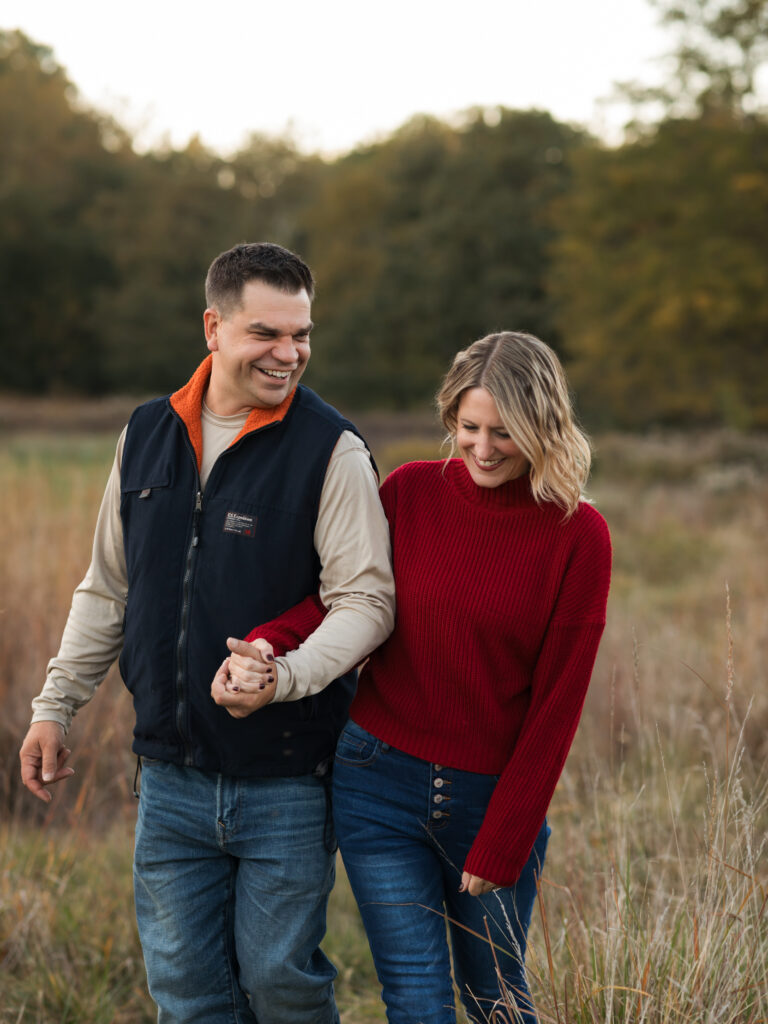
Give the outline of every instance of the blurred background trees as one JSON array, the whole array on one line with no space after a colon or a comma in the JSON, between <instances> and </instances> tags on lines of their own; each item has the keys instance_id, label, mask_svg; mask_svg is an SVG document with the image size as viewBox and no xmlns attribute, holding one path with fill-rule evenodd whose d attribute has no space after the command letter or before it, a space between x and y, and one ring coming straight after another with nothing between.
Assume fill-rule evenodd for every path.
<instances>
[{"instance_id":1,"label":"blurred background trees","mask_svg":"<svg viewBox=\"0 0 768 1024\"><path fill-rule=\"evenodd\" d=\"M567 363L588 426L638 428L659 424L768 428L768 120L758 101L756 81L766 58L767 0L652 0L675 36L674 65L667 83L654 90L627 84L636 114L621 145L609 146L539 110L472 109L448 123L418 115L387 138L329 161L300 151L290 139L252 136L237 154L224 158L192 139L185 149L138 154L120 124L80 104L76 90L50 50L17 32L0 32L0 124L4 145L0 166L0 333L5 355L0 390L27 393L158 393L176 388L205 353L201 327L204 271L215 254L240 240L272 239L305 255L318 277L313 358L306 380L343 408L425 408L455 349L494 329L530 330L557 347Z\"/></svg>"},{"instance_id":2,"label":"blurred background trees","mask_svg":"<svg viewBox=\"0 0 768 1024\"><path fill-rule=\"evenodd\" d=\"M768 3L761 0L653 0L664 20L678 31L673 74L663 88L624 87L638 111L622 147L589 146L574 154L572 187L553 213L559 229L551 287L557 303L573 380L590 423L638 428L646 424L720 423L739 428L768 427L768 122L756 96L756 74L768 54ZM657 114L654 120L643 119L648 107Z\"/></svg>"}]
</instances>

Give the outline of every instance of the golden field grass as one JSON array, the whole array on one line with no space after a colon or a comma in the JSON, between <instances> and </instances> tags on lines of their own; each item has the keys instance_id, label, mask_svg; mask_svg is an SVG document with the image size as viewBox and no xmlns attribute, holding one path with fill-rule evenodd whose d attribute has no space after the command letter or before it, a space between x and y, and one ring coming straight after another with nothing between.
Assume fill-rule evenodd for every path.
<instances>
[{"instance_id":1,"label":"golden field grass","mask_svg":"<svg viewBox=\"0 0 768 1024\"><path fill-rule=\"evenodd\" d=\"M768 670L768 438L718 434L599 437L591 494L611 525L616 557L609 620L579 732L551 808L552 837L528 949L531 984L542 1024L613 1022L768 1024ZM76 775L47 808L19 789L17 751L49 656L55 652L73 589L87 566L92 528L112 453L122 407L103 408L73 433L71 419L47 405L46 431L39 410L27 421L0 401L0 514L4 529L0 565L0 844L0 1022L137 1023L155 1019L145 987L132 907L130 868L134 807L131 704L114 671L70 733ZM325 948L339 968L338 998L344 1024L364 1024L385 1019L364 937L341 864ZM438 432L427 418L358 417L384 473L409 458L439 456Z\"/></svg>"}]
</instances>

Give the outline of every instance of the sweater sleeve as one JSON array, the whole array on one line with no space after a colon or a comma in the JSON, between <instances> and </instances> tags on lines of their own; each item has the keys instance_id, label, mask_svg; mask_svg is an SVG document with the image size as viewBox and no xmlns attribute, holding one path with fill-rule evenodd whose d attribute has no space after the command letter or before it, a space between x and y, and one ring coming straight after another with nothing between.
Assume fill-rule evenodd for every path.
<instances>
[{"instance_id":1,"label":"sweater sleeve","mask_svg":"<svg viewBox=\"0 0 768 1024\"><path fill-rule=\"evenodd\" d=\"M605 622L605 613L610 577L611 554L610 539L604 520L589 508L589 528L572 555L533 673L531 703L513 752L497 784L482 825L469 852L464 867L466 871L498 885L513 885L521 873L543 822L577 728Z\"/></svg>"},{"instance_id":2,"label":"sweater sleeve","mask_svg":"<svg viewBox=\"0 0 768 1024\"><path fill-rule=\"evenodd\" d=\"M248 643L261 637L268 641L272 646L276 655L281 656L296 648L310 636L323 620L328 612L318 595L310 595L298 604L289 609L280 616L254 628L245 638Z\"/></svg>"},{"instance_id":3,"label":"sweater sleeve","mask_svg":"<svg viewBox=\"0 0 768 1024\"><path fill-rule=\"evenodd\" d=\"M270 621L254 627L245 639L248 643L258 639L265 639L271 644L277 657L283 656L289 651L296 649L313 633L328 614L328 610L321 601L319 594L311 595ZM391 475L381 487L380 496L388 522L391 526L394 516L394 482Z\"/></svg>"}]
</instances>

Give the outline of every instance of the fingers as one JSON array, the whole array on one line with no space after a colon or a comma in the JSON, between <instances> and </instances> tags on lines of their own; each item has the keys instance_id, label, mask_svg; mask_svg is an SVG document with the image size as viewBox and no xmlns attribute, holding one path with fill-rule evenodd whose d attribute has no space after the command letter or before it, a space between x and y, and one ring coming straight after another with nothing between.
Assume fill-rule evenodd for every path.
<instances>
[{"instance_id":1,"label":"fingers","mask_svg":"<svg viewBox=\"0 0 768 1024\"><path fill-rule=\"evenodd\" d=\"M41 722L31 726L20 751L21 773L22 782L37 798L48 804L51 800L51 795L45 787L71 777L75 771L65 764L72 752L63 743L64 730L54 722Z\"/></svg>"},{"instance_id":2,"label":"fingers","mask_svg":"<svg viewBox=\"0 0 768 1024\"><path fill-rule=\"evenodd\" d=\"M222 698L227 695L228 674L224 669L219 669L212 682L211 689L211 696L216 703L222 703Z\"/></svg>"},{"instance_id":3,"label":"fingers","mask_svg":"<svg viewBox=\"0 0 768 1024\"><path fill-rule=\"evenodd\" d=\"M30 755L22 755L21 760L21 776L23 784L29 789L31 793L44 802L49 803L52 799L51 795L45 788L41 780L41 771L42 759L33 757Z\"/></svg>"},{"instance_id":4,"label":"fingers","mask_svg":"<svg viewBox=\"0 0 768 1024\"><path fill-rule=\"evenodd\" d=\"M46 783L55 782L60 768L65 763L71 751L65 748L52 743L44 743L42 751L42 780Z\"/></svg>"},{"instance_id":5,"label":"fingers","mask_svg":"<svg viewBox=\"0 0 768 1024\"><path fill-rule=\"evenodd\" d=\"M467 892L473 896L480 896L499 889L503 887L496 884L464 871L462 874L462 879L459 888L459 892Z\"/></svg>"},{"instance_id":6,"label":"fingers","mask_svg":"<svg viewBox=\"0 0 768 1024\"><path fill-rule=\"evenodd\" d=\"M254 692L233 691L221 682L218 673L212 685L211 692L214 702L225 708L232 717L243 718L253 713L270 702L274 696L275 688L275 683Z\"/></svg>"},{"instance_id":7,"label":"fingers","mask_svg":"<svg viewBox=\"0 0 768 1024\"><path fill-rule=\"evenodd\" d=\"M229 679L229 657L222 662L222 663L215 675L212 686L217 685L226 686Z\"/></svg>"},{"instance_id":8,"label":"fingers","mask_svg":"<svg viewBox=\"0 0 768 1024\"><path fill-rule=\"evenodd\" d=\"M235 718L247 717L271 701L275 695L277 676L272 645L262 638L250 643L230 636L227 640L227 646L232 653L221 664L211 684L211 695L214 702L223 707Z\"/></svg>"},{"instance_id":9,"label":"fingers","mask_svg":"<svg viewBox=\"0 0 768 1024\"><path fill-rule=\"evenodd\" d=\"M227 638L227 646L232 653L246 659L252 659L258 662L266 663L274 661L274 651L272 645L264 639L258 638L250 643L236 638Z\"/></svg>"},{"instance_id":10,"label":"fingers","mask_svg":"<svg viewBox=\"0 0 768 1024\"><path fill-rule=\"evenodd\" d=\"M252 692L264 690L277 681L276 670L271 646L266 640L259 640L249 643L229 637L227 644L232 652L229 658L227 667L229 678L227 689L231 692L243 691Z\"/></svg>"}]
</instances>

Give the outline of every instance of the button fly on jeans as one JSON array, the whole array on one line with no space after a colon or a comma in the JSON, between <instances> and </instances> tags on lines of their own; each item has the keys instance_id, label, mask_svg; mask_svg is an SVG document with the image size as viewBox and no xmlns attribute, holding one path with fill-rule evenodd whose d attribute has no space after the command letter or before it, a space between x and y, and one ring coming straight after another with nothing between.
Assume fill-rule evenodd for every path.
<instances>
[{"instance_id":1,"label":"button fly on jeans","mask_svg":"<svg viewBox=\"0 0 768 1024\"><path fill-rule=\"evenodd\" d=\"M444 784L444 780L441 778L437 778L434 780L434 784L435 788L442 788Z\"/></svg>"}]
</instances>

